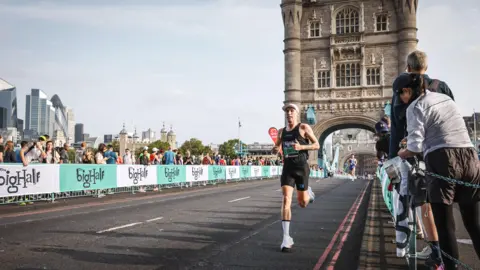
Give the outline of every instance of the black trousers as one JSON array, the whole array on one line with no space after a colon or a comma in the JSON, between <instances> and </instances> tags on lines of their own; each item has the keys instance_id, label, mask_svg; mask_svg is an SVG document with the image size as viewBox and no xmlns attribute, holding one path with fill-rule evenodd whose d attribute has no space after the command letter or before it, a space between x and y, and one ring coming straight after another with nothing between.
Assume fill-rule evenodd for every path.
<instances>
[{"instance_id":1,"label":"black trousers","mask_svg":"<svg viewBox=\"0 0 480 270\"><path fill-rule=\"evenodd\" d=\"M440 248L446 253L456 259L459 259L459 254L457 241L455 233L455 224L453 210L454 206L441 203L432 203L431 205L436 227L438 232ZM474 248L480 260L480 201L475 202L458 204L464 225L472 240ZM447 270L456 269L456 263L444 256L442 256L445 266Z\"/></svg>"}]
</instances>

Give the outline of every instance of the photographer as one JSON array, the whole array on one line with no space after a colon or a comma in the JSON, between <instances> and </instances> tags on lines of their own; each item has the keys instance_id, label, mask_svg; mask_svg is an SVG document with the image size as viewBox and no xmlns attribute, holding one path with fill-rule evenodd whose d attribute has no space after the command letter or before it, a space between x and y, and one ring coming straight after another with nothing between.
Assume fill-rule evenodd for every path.
<instances>
[{"instance_id":1,"label":"photographer","mask_svg":"<svg viewBox=\"0 0 480 270\"><path fill-rule=\"evenodd\" d=\"M407 148L401 150L397 153L403 160L423 153L427 171L436 174L453 179L460 179L465 182L475 184L480 184L480 167L476 151L470 140L467 129L459 109L455 103L449 96L429 91L426 87L425 77L418 74L409 74L409 81L404 81L398 93L401 101L405 104L409 104L406 115L407 123ZM464 224L472 240L477 254L480 259L480 191L471 187L457 185L435 177L427 175L427 192L439 238L440 248L454 258L459 259L458 248L455 233L455 226L453 212L453 203L458 202ZM446 269L456 269L456 263L443 256Z\"/></svg>"}]
</instances>

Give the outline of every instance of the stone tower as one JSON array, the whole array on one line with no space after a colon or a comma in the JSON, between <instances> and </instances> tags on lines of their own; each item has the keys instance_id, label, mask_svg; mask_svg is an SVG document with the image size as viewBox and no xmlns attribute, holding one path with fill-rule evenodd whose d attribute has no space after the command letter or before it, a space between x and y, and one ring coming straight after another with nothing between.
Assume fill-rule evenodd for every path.
<instances>
[{"instance_id":1,"label":"stone tower","mask_svg":"<svg viewBox=\"0 0 480 270\"><path fill-rule=\"evenodd\" d=\"M395 6L397 18L398 40L398 52L399 58L398 69L398 73L404 72L406 69L406 56L415 50L418 42L417 35L417 25L416 14L418 6L418 0L393 0Z\"/></svg>"},{"instance_id":2,"label":"stone tower","mask_svg":"<svg viewBox=\"0 0 480 270\"><path fill-rule=\"evenodd\" d=\"M302 10L302 0L282 0L281 6L282 12L282 17L284 25L284 47L285 69L285 87L284 91L285 95L285 99L284 104L289 103L295 103L300 109L302 100L301 95L301 22L303 13Z\"/></svg>"},{"instance_id":3,"label":"stone tower","mask_svg":"<svg viewBox=\"0 0 480 270\"><path fill-rule=\"evenodd\" d=\"M172 149L176 149L177 145L176 147L176 135L173 130L173 128L174 127L170 126L170 130L167 135L167 141L172 148Z\"/></svg>"},{"instance_id":4,"label":"stone tower","mask_svg":"<svg viewBox=\"0 0 480 270\"><path fill-rule=\"evenodd\" d=\"M160 140L163 142L167 142L167 131L165 127L165 123L163 121L163 126L161 130L161 136Z\"/></svg>"},{"instance_id":5,"label":"stone tower","mask_svg":"<svg viewBox=\"0 0 480 270\"><path fill-rule=\"evenodd\" d=\"M284 92L285 98L284 103L294 103L301 109L300 121L313 123L312 128L322 147L324 139L334 131L347 128L359 128L374 131L374 125L384 113L384 108L392 95L392 84L396 76L406 70L406 56L416 48L417 42L416 13L418 0L371 0L367 1L351 0L281 0L281 8L284 31L285 83ZM311 163L315 164L318 158L322 164L322 151L310 153Z\"/></svg>"},{"instance_id":6,"label":"stone tower","mask_svg":"<svg viewBox=\"0 0 480 270\"><path fill-rule=\"evenodd\" d=\"M126 148L129 146L127 146L128 142L128 133L125 127L125 123L124 122L123 127L119 134L119 152L120 156L124 156Z\"/></svg>"}]
</instances>

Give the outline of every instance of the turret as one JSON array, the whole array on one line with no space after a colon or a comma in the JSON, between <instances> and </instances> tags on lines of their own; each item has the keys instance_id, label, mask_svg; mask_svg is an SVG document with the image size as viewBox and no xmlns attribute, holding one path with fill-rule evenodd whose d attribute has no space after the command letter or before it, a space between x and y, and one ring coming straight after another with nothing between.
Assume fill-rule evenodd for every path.
<instances>
[{"instance_id":1,"label":"turret","mask_svg":"<svg viewBox=\"0 0 480 270\"><path fill-rule=\"evenodd\" d=\"M282 17L284 25L284 46L285 68L285 87L284 91L285 95L285 99L284 103L294 103L301 109L301 96L301 40L300 42L301 32L302 2L301 0L282 0L281 6L282 12Z\"/></svg>"},{"instance_id":2,"label":"turret","mask_svg":"<svg viewBox=\"0 0 480 270\"><path fill-rule=\"evenodd\" d=\"M394 1L396 10L398 30L398 72L401 73L405 72L406 68L406 59L408 54L416 50L417 45L418 41L417 36L417 22L416 18L417 14L418 0L403 0L399 1Z\"/></svg>"},{"instance_id":3,"label":"turret","mask_svg":"<svg viewBox=\"0 0 480 270\"><path fill-rule=\"evenodd\" d=\"M167 131L165 127L165 122L163 122L163 126L161 130L161 136L160 140L163 142L167 142Z\"/></svg>"}]
</instances>

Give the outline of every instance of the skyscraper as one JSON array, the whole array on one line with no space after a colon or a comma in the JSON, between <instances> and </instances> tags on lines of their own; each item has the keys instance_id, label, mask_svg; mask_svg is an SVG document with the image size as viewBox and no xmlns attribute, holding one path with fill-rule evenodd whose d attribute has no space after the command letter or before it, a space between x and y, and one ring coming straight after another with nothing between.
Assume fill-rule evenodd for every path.
<instances>
[{"instance_id":1,"label":"skyscraper","mask_svg":"<svg viewBox=\"0 0 480 270\"><path fill-rule=\"evenodd\" d=\"M26 121L25 127L27 130L31 130L35 131L39 134L47 134L51 136L53 135L55 122L55 109L51 101L49 101L47 96L42 90L36 89L32 89L31 94L26 96L26 113L25 117Z\"/></svg>"},{"instance_id":2,"label":"skyscraper","mask_svg":"<svg viewBox=\"0 0 480 270\"><path fill-rule=\"evenodd\" d=\"M75 132L74 137L75 143L82 142L83 140L84 125L81 123L79 123L75 125Z\"/></svg>"},{"instance_id":3,"label":"skyscraper","mask_svg":"<svg viewBox=\"0 0 480 270\"><path fill-rule=\"evenodd\" d=\"M0 78L0 108L4 108L3 112L5 113L0 120L0 127L7 128L17 128L17 106L16 91L16 87L5 81Z\"/></svg>"},{"instance_id":4,"label":"skyscraper","mask_svg":"<svg viewBox=\"0 0 480 270\"><path fill-rule=\"evenodd\" d=\"M75 139L75 118L74 114L73 109L69 108L67 108L67 113L68 129L68 133L67 135L69 144L72 144L76 142L74 139Z\"/></svg>"}]
</instances>

